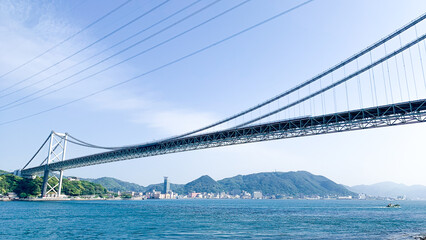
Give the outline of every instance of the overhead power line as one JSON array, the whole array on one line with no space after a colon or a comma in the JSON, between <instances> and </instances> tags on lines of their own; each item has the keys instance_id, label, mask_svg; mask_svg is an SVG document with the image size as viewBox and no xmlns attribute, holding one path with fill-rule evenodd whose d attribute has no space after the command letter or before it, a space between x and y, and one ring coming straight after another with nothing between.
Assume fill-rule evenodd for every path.
<instances>
[{"instance_id":1,"label":"overhead power line","mask_svg":"<svg viewBox=\"0 0 426 240\"><path fill-rule=\"evenodd\" d=\"M68 41L83 32L112 14L131 2L133 0L128 0L126 1L107 13L94 21L77 32L68 37L50 48L40 54L25 62L11 70L1 75L0 74L0 78L2 78L15 71L23 67L37 59L48 53L54 49ZM0 90L0 93L5 91L15 86L20 83L14 84L2 90Z\"/></svg>"},{"instance_id":2,"label":"overhead power line","mask_svg":"<svg viewBox=\"0 0 426 240\"><path fill-rule=\"evenodd\" d=\"M209 45L184 56L167 63L151 70L131 78L121 82L112 85L92 93L84 96L51 108L41 111L8 121L0 123L0 126L8 124L30 118L48 112L52 111L57 109L71 104L88 98L111 89L119 86L147 75L177 63L207 50L220 44L236 37L244 33L254 29L260 26L287 14L313 1L314 0L309 0L297 5L296 6L281 12L275 15L260 22L242 30L223 39Z\"/></svg>"},{"instance_id":3,"label":"overhead power line","mask_svg":"<svg viewBox=\"0 0 426 240\"><path fill-rule=\"evenodd\" d=\"M101 51L70 66L45 78L44 78L26 86L18 89L14 91L8 93L1 96L0 97L1 98L11 95L26 89L30 87L32 87L56 76L88 61L98 56L107 51L112 49L117 46L133 38L163 22L171 18L184 11L202 1L200 0L196 0L198 1L193 2L179 10L166 17L155 23L143 29L120 41L109 47L108 47Z\"/></svg>"},{"instance_id":4,"label":"overhead power line","mask_svg":"<svg viewBox=\"0 0 426 240\"><path fill-rule=\"evenodd\" d=\"M79 71L63 79L18 99L8 103L0 106L0 111L7 110L33 101L45 96L52 94L95 76L108 70L113 68L150 51L167 43L217 18L245 4L252 0L246 0L232 7L209 19L199 24L164 41L156 45L131 56L119 62L105 68L90 75L59 88L20 103L19 102L37 94L43 91L59 84L73 77L106 61L128 50L149 39L186 20L207 9L222 0L217 0L211 3L181 19L173 23L151 35L106 58Z\"/></svg>"},{"instance_id":5,"label":"overhead power line","mask_svg":"<svg viewBox=\"0 0 426 240\"><path fill-rule=\"evenodd\" d=\"M78 50L70 55L43 69L20 81L19 81L9 88L16 86L33 78L60 64L73 57L87 49L104 40L123 29L154 11L170 1L171 0L166 0L157 5L145 12L139 15L128 22L112 31L100 38L86 46ZM0 98L2 98L6 96L13 94L11 93L0 96ZM12 93L17 92L16 90Z\"/></svg>"}]
</instances>

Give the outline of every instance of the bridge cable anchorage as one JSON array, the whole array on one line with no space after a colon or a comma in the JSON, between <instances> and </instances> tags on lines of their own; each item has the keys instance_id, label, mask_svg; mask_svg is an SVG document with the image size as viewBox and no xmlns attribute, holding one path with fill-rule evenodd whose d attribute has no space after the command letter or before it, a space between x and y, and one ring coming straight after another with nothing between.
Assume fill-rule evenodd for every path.
<instances>
[{"instance_id":1,"label":"bridge cable anchorage","mask_svg":"<svg viewBox=\"0 0 426 240\"><path fill-rule=\"evenodd\" d=\"M127 58L109 66L87 76L51 91L35 97L26 101L22 102L21 101L53 87L74 77L126 51L165 31L191 17L192 17L216 4L223 0L217 0L199 9L177 21L154 33L143 39L101 60L67 77L49 85L38 90L32 93L13 101L6 104L0 106L0 111L11 109L36 100L48 95L55 93L79 83L111 69L122 64L142 55L179 37L221 16L243 5L252 0L247 0L232 7L209 19L174 36L163 41L162 42L142 51L135 54ZM130 81L140 77L140 75L131 79L124 82ZM147 73L141 74L146 75ZM171 65L170 63L167 65Z\"/></svg>"},{"instance_id":2,"label":"bridge cable anchorage","mask_svg":"<svg viewBox=\"0 0 426 240\"><path fill-rule=\"evenodd\" d=\"M407 44L401 48L385 56L370 64L356 72L340 80L305 97L299 100L273 111L251 120L236 126L236 129L250 124L256 122L269 116L294 106L311 98L321 94L326 91L339 85L352 78L357 76L362 73L367 71L385 61L393 57L395 57L399 54L418 43L425 39L426 39L426 34L422 35L422 36Z\"/></svg>"},{"instance_id":3,"label":"bridge cable anchorage","mask_svg":"<svg viewBox=\"0 0 426 240\"><path fill-rule=\"evenodd\" d=\"M139 15L135 18L121 26L109 33L98 39L86 46L80 49L68 56L43 69L24 79L18 82L19 84L27 81L37 76L58 65L75 56L98 43L104 40L123 29L145 16L159 8L171 0L166 0L157 5L149 10ZM52 77L51 75L50 77L43 79L31 84L17 90L11 92L7 94L1 95L0 98L2 98L23 90L35 85L48 79ZM57 72L56 74L53 75L57 75Z\"/></svg>"},{"instance_id":4,"label":"bridge cable anchorage","mask_svg":"<svg viewBox=\"0 0 426 240\"><path fill-rule=\"evenodd\" d=\"M53 46L48 49L40 54L25 62L11 70L1 75L0 74L0 78L2 78L19 69L23 67L37 59L43 56L59 46L70 40L91 27L104 19L120 9L131 2L133 0L127 0L104 15L97 19L96 20L65 39ZM0 90L0 93L5 91L21 83L19 82L18 82L4 89Z\"/></svg>"},{"instance_id":5,"label":"bridge cable anchorage","mask_svg":"<svg viewBox=\"0 0 426 240\"><path fill-rule=\"evenodd\" d=\"M315 0L309 0L289 9L286 10L258 23L214 43L172 61L141 74L126 80L115 84L105 88L84 96L62 104L39 112L28 115L8 121L0 123L0 127L2 125L8 124L30 118L44 113L49 112L54 110L71 104L88 98L111 89L119 86L152 73L172 65L205 51L220 44L236 37L242 34L258 27L286 14L287 14ZM45 94L41 96L48 95ZM4 109L0 111L6 110Z\"/></svg>"},{"instance_id":6,"label":"bridge cable anchorage","mask_svg":"<svg viewBox=\"0 0 426 240\"><path fill-rule=\"evenodd\" d=\"M0 98L2 98L21 91L50 79L53 77L65 72L92 59L116 47L143 33L161 23L173 17L200 2L202 0L198 0L186 6L170 15L143 29L118 42L109 47L108 47L101 51L89 57L77 62L76 63L57 72L47 77L26 86L22 88L20 88L7 94L0 96Z\"/></svg>"}]
</instances>

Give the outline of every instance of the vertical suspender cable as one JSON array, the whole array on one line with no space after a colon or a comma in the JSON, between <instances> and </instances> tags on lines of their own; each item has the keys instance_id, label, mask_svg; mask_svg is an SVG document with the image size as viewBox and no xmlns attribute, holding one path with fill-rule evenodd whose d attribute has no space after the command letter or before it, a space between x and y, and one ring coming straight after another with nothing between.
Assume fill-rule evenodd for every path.
<instances>
[{"instance_id":1,"label":"vertical suspender cable","mask_svg":"<svg viewBox=\"0 0 426 240\"><path fill-rule=\"evenodd\" d=\"M373 85L374 93L376 104L377 107L379 105L378 102L377 92L376 88L375 77L374 72L374 68L371 68L372 79ZM372 53L370 50L370 63L371 65L373 61L372 58Z\"/></svg>"},{"instance_id":2,"label":"vertical suspender cable","mask_svg":"<svg viewBox=\"0 0 426 240\"><path fill-rule=\"evenodd\" d=\"M414 68L413 63L412 57L411 48L409 48L409 55L411 68L412 72L413 80L415 90L415 94L417 100L418 98L418 93L416 80Z\"/></svg>"},{"instance_id":3,"label":"vertical suspender cable","mask_svg":"<svg viewBox=\"0 0 426 240\"><path fill-rule=\"evenodd\" d=\"M421 65L423 80L425 89L426 91L426 80L425 73L424 69L422 56L420 47L420 43L416 46L418 46L419 56ZM415 26L415 29L416 37L418 37L417 29Z\"/></svg>"},{"instance_id":4,"label":"vertical suspender cable","mask_svg":"<svg viewBox=\"0 0 426 240\"><path fill-rule=\"evenodd\" d=\"M346 101L347 103L347 110L348 112L350 108L349 107L349 99L347 85L347 81L346 80L344 84L345 84ZM344 78L346 78L346 69L344 65L343 68Z\"/></svg>"},{"instance_id":5,"label":"vertical suspender cable","mask_svg":"<svg viewBox=\"0 0 426 240\"><path fill-rule=\"evenodd\" d=\"M382 71L382 75L384 86L384 90L385 94L386 104L388 104L389 103L387 90L386 79L384 68L384 63L382 63L381 66Z\"/></svg>"},{"instance_id":6,"label":"vertical suspender cable","mask_svg":"<svg viewBox=\"0 0 426 240\"><path fill-rule=\"evenodd\" d=\"M392 104L394 104L393 92L391 78L389 65L389 61L386 61L387 69L389 84L390 88L390 92ZM385 55L387 55L387 51L386 44L385 42L384 47ZM426 88L426 85L425 86Z\"/></svg>"},{"instance_id":7,"label":"vertical suspender cable","mask_svg":"<svg viewBox=\"0 0 426 240\"><path fill-rule=\"evenodd\" d=\"M360 108L363 108L362 92L362 88L360 79L360 75L358 75L357 78L358 88L358 92L359 98ZM356 62L357 66L357 71L359 71L359 62L357 58Z\"/></svg>"},{"instance_id":8,"label":"vertical suspender cable","mask_svg":"<svg viewBox=\"0 0 426 240\"><path fill-rule=\"evenodd\" d=\"M323 115L326 113L324 99L323 93L322 92L320 97L321 97L322 112ZM320 78L320 89L322 89L322 78Z\"/></svg>"},{"instance_id":9,"label":"vertical suspender cable","mask_svg":"<svg viewBox=\"0 0 426 240\"><path fill-rule=\"evenodd\" d=\"M402 86L401 88L400 78L398 64L397 56L395 56L394 60L395 58L395 60L397 75L398 83L400 94L400 100L403 101Z\"/></svg>"},{"instance_id":10,"label":"vertical suspender cable","mask_svg":"<svg viewBox=\"0 0 426 240\"><path fill-rule=\"evenodd\" d=\"M372 104L373 102L372 106L375 106L374 93L373 85L372 80L371 69L369 69L368 72L369 77L370 89L372 100ZM371 65L371 62L370 63Z\"/></svg>"},{"instance_id":11,"label":"vertical suspender cable","mask_svg":"<svg viewBox=\"0 0 426 240\"><path fill-rule=\"evenodd\" d=\"M333 88L333 94L334 104L335 112L337 112L337 101L336 94L336 90L337 89ZM333 85L334 82L334 73L331 73L331 81Z\"/></svg>"},{"instance_id":12,"label":"vertical suspender cable","mask_svg":"<svg viewBox=\"0 0 426 240\"><path fill-rule=\"evenodd\" d=\"M404 75L407 89L408 98L409 102L411 98L410 99L410 94L408 80L406 69L405 60L405 59L403 51L401 54L403 66L404 71ZM402 43L401 36L399 36L400 47L402 47Z\"/></svg>"}]
</instances>

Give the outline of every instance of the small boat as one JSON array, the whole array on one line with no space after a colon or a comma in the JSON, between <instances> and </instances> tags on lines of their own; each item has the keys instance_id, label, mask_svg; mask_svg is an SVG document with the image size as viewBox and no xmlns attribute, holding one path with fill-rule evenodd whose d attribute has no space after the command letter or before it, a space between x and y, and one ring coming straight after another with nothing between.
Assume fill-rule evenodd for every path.
<instances>
[{"instance_id":1,"label":"small boat","mask_svg":"<svg viewBox=\"0 0 426 240\"><path fill-rule=\"evenodd\" d=\"M385 207L390 208L400 208L400 205L398 204L394 204L390 203Z\"/></svg>"}]
</instances>

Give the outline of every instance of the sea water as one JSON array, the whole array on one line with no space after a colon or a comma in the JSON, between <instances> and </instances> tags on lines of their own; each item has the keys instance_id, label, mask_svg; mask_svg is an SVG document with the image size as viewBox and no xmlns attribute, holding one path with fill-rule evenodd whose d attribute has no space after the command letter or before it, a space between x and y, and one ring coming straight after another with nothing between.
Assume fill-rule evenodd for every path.
<instances>
[{"instance_id":1,"label":"sea water","mask_svg":"<svg viewBox=\"0 0 426 240\"><path fill-rule=\"evenodd\" d=\"M340 200L216 200L205 199L189 200L99 201L15 202L0 202L0 239L7 239L198 239L333 239L413 239L417 236L426 234L426 201L400 201L401 208L385 208L388 202L380 201Z\"/></svg>"}]
</instances>

